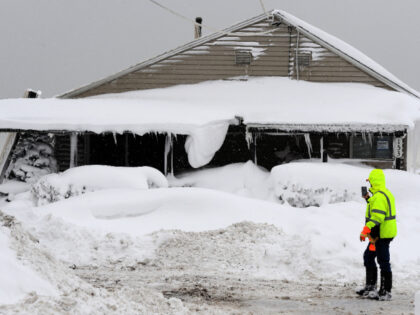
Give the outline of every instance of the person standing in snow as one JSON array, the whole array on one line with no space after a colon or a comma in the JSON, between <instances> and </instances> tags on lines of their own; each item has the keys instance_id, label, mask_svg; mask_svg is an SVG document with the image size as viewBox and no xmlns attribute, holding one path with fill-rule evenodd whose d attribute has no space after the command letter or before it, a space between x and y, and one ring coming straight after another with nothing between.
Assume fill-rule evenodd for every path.
<instances>
[{"instance_id":1,"label":"person standing in snow","mask_svg":"<svg viewBox=\"0 0 420 315\"><path fill-rule=\"evenodd\" d=\"M368 193L364 197L367 202L366 216L365 225L360 235L360 241L365 241L367 237L372 241L366 249L363 257L366 270L366 283L365 287L356 293L362 296L380 300L391 300L392 274L390 262L390 254L389 249L390 243L397 234L395 199L391 192L385 187L385 175L381 169L375 169L371 171L368 180L371 186L369 190L372 195ZM381 281L379 293L376 289L377 277L377 266L374 258L376 258L381 270Z\"/></svg>"}]
</instances>

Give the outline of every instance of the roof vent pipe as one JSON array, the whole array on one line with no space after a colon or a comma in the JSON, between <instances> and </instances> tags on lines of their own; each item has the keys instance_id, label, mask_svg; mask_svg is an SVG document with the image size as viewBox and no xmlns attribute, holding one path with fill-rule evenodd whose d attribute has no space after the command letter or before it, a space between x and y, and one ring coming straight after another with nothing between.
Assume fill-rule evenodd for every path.
<instances>
[{"instance_id":1,"label":"roof vent pipe","mask_svg":"<svg viewBox=\"0 0 420 315\"><path fill-rule=\"evenodd\" d=\"M194 38L196 39L201 37L202 33L202 18L200 17L196 17L195 21L194 34Z\"/></svg>"},{"instance_id":2,"label":"roof vent pipe","mask_svg":"<svg viewBox=\"0 0 420 315\"><path fill-rule=\"evenodd\" d=\"M24 98L37 98L41 95L41 91L36 91L31 89L27 89L24 94Z\"/></svg>"}]
</instances>

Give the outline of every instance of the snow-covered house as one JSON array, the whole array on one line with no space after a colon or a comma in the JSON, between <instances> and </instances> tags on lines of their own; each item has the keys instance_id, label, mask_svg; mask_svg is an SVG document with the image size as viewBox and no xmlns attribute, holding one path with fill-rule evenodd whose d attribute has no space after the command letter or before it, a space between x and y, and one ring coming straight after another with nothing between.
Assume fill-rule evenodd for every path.
<instances>
[{"instance_id":1,"label":"snow-covered house","mask_svg":"<svg viewBox=\"0 0 420 315\"><path fill-rule=\"evenodd\" d=\"M274 10L235 25L225 30L196 40L125 70L52 99L21 99L0 101L0 130L4 131L0 140L3 150L0 160L3 170L18 133L22 142L29 133L51 134L51 145L60 170L76 165L93 164L128 165L151 165L166 172L210 165L220 165L252 159L258 164L267 168L296 159L317 158L325 161L333 159L350 159L385 168L407 169L417 167L417 145L419 134L416 122L419 117L419 93L408 86L361 52L340 40L283 11Z\"/></svg>"}]
</instances>

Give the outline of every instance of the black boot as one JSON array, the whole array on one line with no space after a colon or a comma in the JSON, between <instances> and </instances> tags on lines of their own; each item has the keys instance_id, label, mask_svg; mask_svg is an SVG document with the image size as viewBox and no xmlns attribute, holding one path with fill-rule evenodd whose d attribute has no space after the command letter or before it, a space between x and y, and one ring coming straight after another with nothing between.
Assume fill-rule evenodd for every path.
<instances>
[{"instance_id":1,"label":"black boot","mask_svg":"<svg viewBox=\"0 0 420 315\"><path fill-rule=\"evenodd\" d=\"M361 296L368 297L370 292L375 292L376 294L377 274L377 268L366 268L366 283L365 287L355 292Z\"/></svg>"},{"instance_id":2,"label":"black boot","mask_svg":"<svg viewBox=\"0 0 420 315\"><path fill-rule=\"evenodd\" d=\"M381 284L378 296L378 299L382 301L387 301L391 300L392 294L391 296L392 282L392 272L382 272L381 270Z\"/></svg>"}]
</instances>

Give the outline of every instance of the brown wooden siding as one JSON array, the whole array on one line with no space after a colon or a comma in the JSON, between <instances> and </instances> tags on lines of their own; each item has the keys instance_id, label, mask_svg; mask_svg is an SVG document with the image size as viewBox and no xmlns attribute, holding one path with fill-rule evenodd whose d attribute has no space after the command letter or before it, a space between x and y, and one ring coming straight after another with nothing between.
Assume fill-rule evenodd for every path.
<instances>
[{"instance_id":1,"label":"brown wooden siding","mask_svg":"<svg viewBox=\"0 0 420 315\"><path fill-rule=\"evenodd\" d=\"M359 69L342 58L304 36L295 32L294 32L291 46L292 50L292 66L291 77L295 79L299 76L299 80L304 80L316 82L344 82L365 83L384 88L388 88L388 86ZM296 64L296 56L300 55L310 55L310 62L309 66L304 66Z\"/></svg>"},{"instance_id":2,"label":"brown wooden siding","mask_svg":"<svg viewBox=\"0 0 420 315\"><path fill-rule=\"evenodd\" d=\"M268 22L259 22L202 45L175 55L159 62L137 71L127 74L112 81L87 91L76 97L84 97L108 93L118 93L128 91L167 87L180 84L191 84L211 80L267 76L278 76L317 82L349 82L366 83L376 86L388 88L385 84L370 76L335 54L297 32L295 28L284 25L273 26ZM253 59L250 65L236 65L235 60L235 51L240 49L252 50ZM310 66L297 66L296 57L302 54L311 54Z\"/></svg>"}]
</instances>

